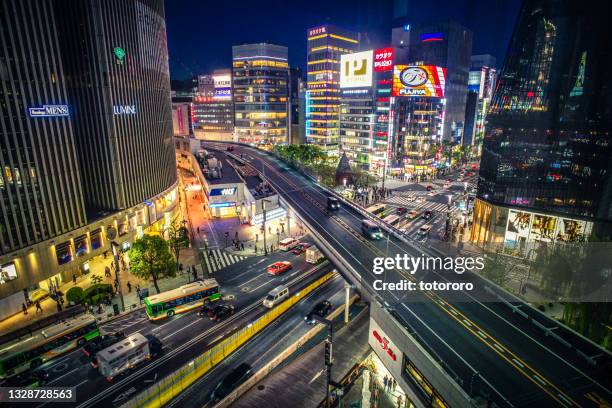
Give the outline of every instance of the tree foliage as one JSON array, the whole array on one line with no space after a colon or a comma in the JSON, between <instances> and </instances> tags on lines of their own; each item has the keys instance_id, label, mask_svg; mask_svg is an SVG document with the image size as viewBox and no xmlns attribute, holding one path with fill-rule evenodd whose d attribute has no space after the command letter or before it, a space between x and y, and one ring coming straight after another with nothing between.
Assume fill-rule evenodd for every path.
<instances>
[{"instance_id":1,"label":"tree foliage","mask_svg":"<svg viewBox=\"0 0 612 408\"><path fill-rule=\"evenodd\" d=\"M329 155L322 149L318 146L307 144L300 145L276 145L274 150L277 156L284 161L303 170L317 178L320 182L331 187L335 186L335 174L338 158Z\"/></svg>"},{"instance_id":2,"label":"tree foliage","mask_svg":"<svg viewBox=\"0 0 612 408\"><path fill-rule=\"evenodd\" d=\"M175 264L177 271L179 266L179 257L181 249L189 247L190 243L189 236L189 232L187 228L175 219L171 224L168 230L168 243L174 255L175 259Z\"/></svg>"},{"instance_id":3,"label":"tree foliage","mask_svg":"<svg viewBox=\"0 0 612 408\"><path fill-rule=\"evenodd\" d=\"M161 293L158 284L158 280L165 277L172 277L176 276L175 262L172 255L168 244L162 237L155 235L146 235L136 240L133 244L128 253L130 261L130 269L131 273L140 278L147 280L151 279L158 293Z\"/></svg>"}]
</instances>

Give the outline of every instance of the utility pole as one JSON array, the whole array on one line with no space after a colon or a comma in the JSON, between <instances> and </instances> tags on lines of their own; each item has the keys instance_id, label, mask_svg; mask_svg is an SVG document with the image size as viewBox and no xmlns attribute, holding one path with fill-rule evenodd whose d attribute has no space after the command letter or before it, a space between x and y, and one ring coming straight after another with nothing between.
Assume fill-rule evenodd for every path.
<instances>
[{"instance_id":1,"label":"utility pole","mask_svg":"<svg viewBox=\"0 0 612 408\"><path fill-rule=\"evenodd\" d=\"M330 395L330 390L331 386L338 388L342 385L333 381L332 380L333 352L333 326L331 321L319 316L315 314L313 317L315 321L326 325L328 330L328 334L326 339L324 343L325 351L324 358L324 362L327 370L326 391L325 407L328 408L331 406Z\"/></svg>"},{"instance_id":2,"label":"utility pole","mask_svg":"<svg viewBox=\"0 0 612 408\"><path fill-rule=\"evenodd\" d=\"M111 240L111 247L113 255L113 259L115 266L116 277L117 285L117 290L120 296L121 306L122 312L126 311L125 310L124 298L122 293L120 277L120 267L119 262L118 249L119 245L115 242Z\"/></svg>"},{"instance_id":3,"label":"utility pole","mask_svg":"<svg viewBox=\"0 0 612 408\"><path fill-rule=\"evenodd\" d=\"M270 202L269 200L263 199L262 200L263 220L262 228L263 230L263 235L264 255L267 256L268 254L268 250L266 242L266 203Z\"/></svg>"}]
</instances>

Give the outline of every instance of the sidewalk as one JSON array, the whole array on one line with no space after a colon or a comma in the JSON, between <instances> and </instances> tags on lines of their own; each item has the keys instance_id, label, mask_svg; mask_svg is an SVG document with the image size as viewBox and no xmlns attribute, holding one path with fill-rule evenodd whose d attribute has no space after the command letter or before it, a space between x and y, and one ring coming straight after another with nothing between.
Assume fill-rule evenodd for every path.
<instances>
[{"instance_id":1,"label":"sidewalk","mask_svg":"<svg viewBox=\"0 0 612 408\"><path fill-rule=\"evenodd\" d=\"M62 283L58 289L64 293L65 302L62 306L64 310L69 307L65 295L70 288L77 286L86 289L93 284L91 278L96 275L102 278L101 283L114 284L115 275L114 271L111 278L105 276L106 267L112 268L113 256L109 253L106 257L102 255L92 258L89 262L89 273L76 276L76 285L72 280ZM57 303L48 296L40 301L43 312L36 313L36 308L32 304L28 309L28 314L19 313L0 321L0 333L8 333L41 319L58 313ZM197 248L200 243L197 234L192 233L193 243L190 248L182 249L179 256L179 263L183 265L183 271L178 271L176 277L172 278L161 279L158 283L161 291L169 290L188 283L193 277L186 273L190 266L199 264ZM125 256L126 269L120 272L121 292L124 296L125 311L137 308L140 304L135 288L139 285L141 289L148 289L150 295L157 294L156 290L152 282L138 278L129 272L129 259ZM201 207L201 198L199 207L193 199L186 206L183 189L179 188L182 195L181 204L182 214L187 216L188 222L198 222L203 223L206 216L205 212ZM101 321L107 320L113 313L113 307L104 305L102 313L97 314L97 305L94 305L94 315ZM113 303L118 305L121 311L121 301L118 295L113 298ZM183 182L180 176L180 188ZM131 286L131 292L128 287L128 281Z\"/></svg>"}]
</instances>

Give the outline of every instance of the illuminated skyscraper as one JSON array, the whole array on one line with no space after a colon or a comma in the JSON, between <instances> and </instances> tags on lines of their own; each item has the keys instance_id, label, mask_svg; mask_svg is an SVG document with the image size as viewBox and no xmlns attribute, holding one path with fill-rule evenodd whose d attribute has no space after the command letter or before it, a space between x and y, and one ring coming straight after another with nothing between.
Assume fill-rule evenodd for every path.
<instances>
[{"instance_id":1,"label":"illuminated skyscraper","mask_svg":"<svg viewBox=\"0 0 612 408\"><path fill-rule=\"evenodd\" d=\"M340 67L340 55L355 52L359 47L359 34L328 25L309 29L307 33L307 84L306 107L306 142L320 146L330 154L337 155L338 151L340 120L339 114L340 110L340 89L339 85Z\"/></svg>"},{"instance_id":2,"label":"illuminated skyscraper","mask_svg":"<svg viewBox=\"0 0 612 408\"><path fill-rule=\"evenodd\" d=\"M235 114L235 132L239 142L258 144L259 148L271 149L275 144L288 142L288 136L290 123L288 119L289 103L289 77L288 52L287 47L263 43L246 44L233 47L233 94Z\"/></svg>"},{"instance_id":3,"label":"illuminated skyscraper","mask_svg":"<svg viewBox=\"0 0 612 408\"><path fill-rule=\"evenodd\" d=\"M607 20L610 10L609 4L592 1L576 2L565 0L525 0L488 112L471 240L476 243L502 245L508 250L522 250L526 242L581 241L592 231L599 236L609 236L612 217L611 136L612 120L612 81L607 69L612 62L611 26Z\"/></svg>"}]
</instances>

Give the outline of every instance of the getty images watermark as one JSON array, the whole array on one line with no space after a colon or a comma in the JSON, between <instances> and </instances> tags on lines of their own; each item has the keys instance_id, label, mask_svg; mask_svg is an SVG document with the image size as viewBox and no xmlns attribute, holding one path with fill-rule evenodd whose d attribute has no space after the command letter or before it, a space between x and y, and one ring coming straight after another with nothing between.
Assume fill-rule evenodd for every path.
<instances>
[{"instance_id":1,"label":"getty images watermark","mask_svg":"<svg viewBox=\"0 0 612 408\"><path fill-rule=\"evenodd\" d=\"M479 271L483 270L485 266L484 257L432 257L421 254L421 256L415 257L404 254L398 254L394 257L378 257L374 259L372 270L375 275L382 275L389 271L398 271L401 275L403 270L411 275L414 275L418 272L425 272L434 271L439 273L444 272L452 272L459 275L469 271ZM381 291L409 291L420 290L425 291L429 290L438 291L470 291L474 289L474 284L471 282L464 282L417 281L413 279L403 279L393 282L385 282L381 278L373 281L373 289Z\"/></svg>"}]
</instances>

